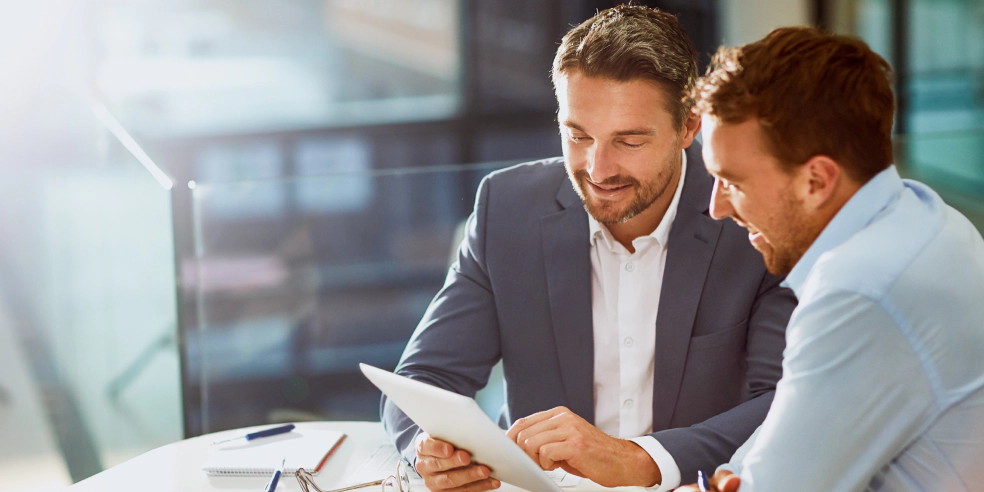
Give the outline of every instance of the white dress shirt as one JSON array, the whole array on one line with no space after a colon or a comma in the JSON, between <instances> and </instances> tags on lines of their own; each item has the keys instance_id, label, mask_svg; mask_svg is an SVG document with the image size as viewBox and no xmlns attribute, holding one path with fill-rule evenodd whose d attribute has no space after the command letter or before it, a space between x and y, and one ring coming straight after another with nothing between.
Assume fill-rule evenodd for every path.
<instances>
[{"instance_id":1,"label":"white dress shirt","mask_svg":"<svg viewBox=\"0 0 984 492\"><path fill-rule=\"evenodd\" d=\"M615 437L630 439L648 452L659 467L663 478L662 483L652 489L660 492L680 486L680 472L675 460L655 438L648 436L652 431L655 342L657 313L661 290L669 233L677 212L687 166L687 154L683 153L681 175L671 202L660 224L650 235L637 238L632 241L635 252L631 253L611 235L607 228L589 215L592 271L592 302L594 349L594 387L595 425L604 432Z\"/></svg>"}]
</instances>

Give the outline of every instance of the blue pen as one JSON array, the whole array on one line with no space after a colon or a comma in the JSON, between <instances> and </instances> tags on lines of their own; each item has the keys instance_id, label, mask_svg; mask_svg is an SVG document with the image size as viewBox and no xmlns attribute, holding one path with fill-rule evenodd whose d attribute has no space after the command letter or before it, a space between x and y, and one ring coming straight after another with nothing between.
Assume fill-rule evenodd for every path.
<instances>
[{"instance_id":1,"label":"blue pen","mask_svg":"<svg viewBox=\"0 0 984 492\"><path fill-rule=\"evenodd\" d=\"M279 469L275 470L270 480L264 489L264 492L273 492L277 487L280 478L282 474L286 458L284 458L281 465Z\"/></svg>"},{"instance_id":2,"label":"blue pen","mask_svg":"<svg viewBox=\"0 0 984 492\"><path fill-rule=\"evenodd\" d=\"M228 442L239 439L245 439L248 441L259 438L271 436L289 432L295 428L294 423L285 425L265 430L251 433L241 436L221 441L213 442L212 445Z\"/></svg>"},{"instance_id":3,"label":"blue pen","mask_svg":"<svg viewBox=\"0 0 984 492\"><path fill-rule=\"evenodd\" d=\"M708 492L711 490L709 481L706 475L702 471L698 470L697 484L701 492Z\"/></svg>"}]
</instances>

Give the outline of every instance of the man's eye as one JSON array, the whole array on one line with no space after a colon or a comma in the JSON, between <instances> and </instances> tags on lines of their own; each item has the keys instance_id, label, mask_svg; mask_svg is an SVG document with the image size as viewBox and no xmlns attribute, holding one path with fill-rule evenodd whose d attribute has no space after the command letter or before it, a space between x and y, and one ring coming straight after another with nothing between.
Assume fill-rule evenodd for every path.
<instances>
[{"instance_id":1,"label":"man's eye","mask_svg":"<svg viewBox=\"0 0 984 492\"><path fill-rule=\"evenodd\" d=\"M635 148L639 148L643 146L643 143L630 143L632 142L623 141L622 143L625 147L635 149Z\"/></svg>"}]
</instances>

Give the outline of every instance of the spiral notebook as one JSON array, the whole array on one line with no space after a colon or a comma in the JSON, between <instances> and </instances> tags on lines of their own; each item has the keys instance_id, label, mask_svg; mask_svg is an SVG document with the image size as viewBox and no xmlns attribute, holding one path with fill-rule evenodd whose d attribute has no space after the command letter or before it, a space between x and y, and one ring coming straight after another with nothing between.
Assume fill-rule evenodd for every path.
<instances>
[{"instance_id":1,"label":"spiral notebook","mask_svg":"<svg viewBox=\"0 0 984 492\"><path fill-rule=\"evenodd\" d=\"M293 475L299 467L313 474L319 473L327 460L340 445L346 436L339 431L303 429L297 428L293 432L247 441L243 440L233 441L219 447L207 460L202 469L209 476L270 476L279 466L285 457L284 475Z\"/></svg>"}]
</instances>

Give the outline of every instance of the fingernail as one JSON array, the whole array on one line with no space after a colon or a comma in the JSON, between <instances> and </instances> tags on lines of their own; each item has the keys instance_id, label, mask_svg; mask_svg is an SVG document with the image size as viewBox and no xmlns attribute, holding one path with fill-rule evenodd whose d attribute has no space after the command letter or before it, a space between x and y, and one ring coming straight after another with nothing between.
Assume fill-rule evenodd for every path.
<instances>
[{"instance_id":1,"label":"fingernail","mask_svg":"<svg viewBox=\"0 0 984 492\"><path fill-rule=\"evenodd\" d=\"M493 479L493 484L496 488L500 487L501 483L499 480L497 480Z\"/></svg>"},{"instance_id":2,"label":"fingernail","mask_svg":"<svg viewBox=\"0 0 984 492\"><path fill-rule=\"evenodd\" d=\"M488 469L484 467L480 467L479 470L480 476L483 478L487 478L489 475L489 471Z\"/></svg>"}]
</instances>

